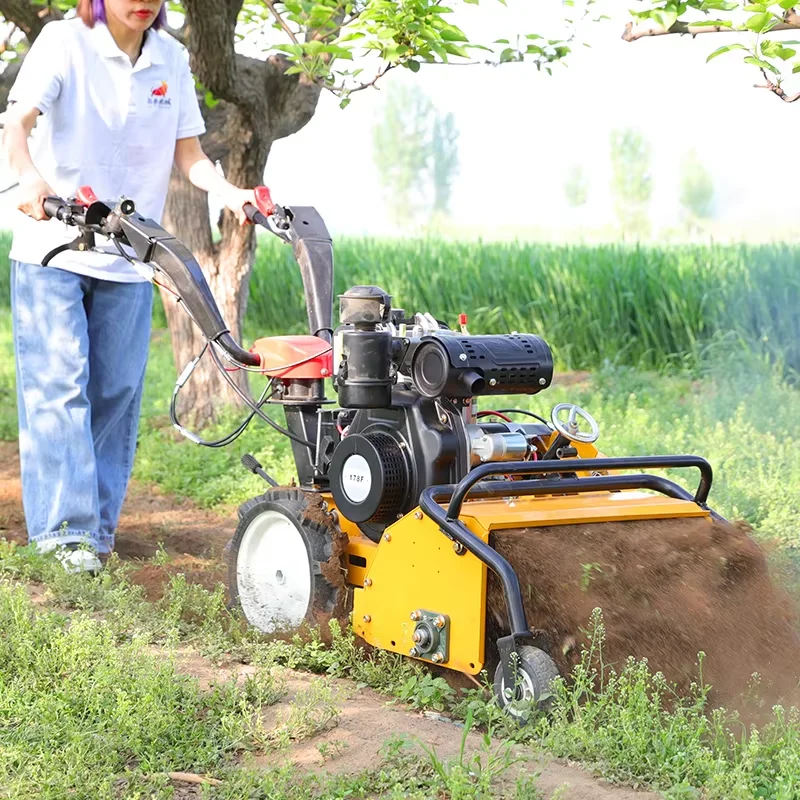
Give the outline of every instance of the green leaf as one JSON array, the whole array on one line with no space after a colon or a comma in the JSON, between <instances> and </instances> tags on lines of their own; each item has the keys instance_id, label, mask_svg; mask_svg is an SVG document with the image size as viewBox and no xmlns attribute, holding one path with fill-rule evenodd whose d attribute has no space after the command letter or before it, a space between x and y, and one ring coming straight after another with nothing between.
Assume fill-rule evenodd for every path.
<instances>
[{"instance_id":1,"label":"green leaf","mask_svg":"<svg viewBox=\"0 0 800 800\"><path fill-rule=\"evenodd\" d=\"M676 11L669 7L668 8L656 10L651 13L651 18L660 26L667 30L669 30L678 19L678 15Z\"/></svg>"},{"instance_id":2,"label":"green leaf","mask_svg":"<svg viewBox=\"0 0 800 800\"><path fill-rule=\"evenodd\" d=\"M800 64L795 64L792 70L792 73L795 74L799 72L800 72Z\"/></svg>"},{"instance_id":3,"label":"green leaf","mask_svg":"<svg viewBox=\"0 0 800 800\"><path fill-rule=\"evenodd\" d=\"M419 72L420 68L420 64L418 61L410 60L405 62L405 66L413 72L415 73Z\"/></svg>"},{"instance_id":4,"label":"green leaf","mask_svg":"<svg viewBox=\"0 0 800 800\"><path fill-rule=\"evenodd\" d=\"M707 58L707 63L714 58L720 55L728 52L734 50L747 50L749 49L742 44L738 43L734 43L726 45L719 48L710 54Z\"/></svg>"},{"instance_id":5,"label":"green leaf","mask_svg":"<svg viewBox=\"0 0 800 800\"><path fill-rule=\"evenodd\" d=\"M756 33L764 33L771 29L778 21L774 15L768 12L754 14L746 20L745 25L748 29Z\"/></svg>"},{"instance_id":6,"label":"green leaf","mask_svg":"<svg viewBox=\"0 0 800 800\"><path fill-rule=\"evenodd\" d=\"M212 109L218 105L219 101L213 94L211 91L206 90L204 94L204 103L207 108Z\"/></svg>"},{"instance_id":7,"label":"green leaf","mask_svg":"<svg viewBox=\"0 0 800 800\"><path fill-rule=\"evenodd\" d=\"M773 65L768 62L753 56L748 56L743 60L747 63L752 64L759 67L770 71L776 74L779 74L779 70Z\"/></svg>"},{"instance_id":8,"label":"green leaf","mask_svg":"<svg viewBox=\"0 0 800 800\"><path fill-rule=\"evenodd\" d=\"M693 22L691 24L693 28L697 27L732 28L734 23L730 20L724 20L717 19L713 20L708 20Z\"/></svg>"}]
</instances>

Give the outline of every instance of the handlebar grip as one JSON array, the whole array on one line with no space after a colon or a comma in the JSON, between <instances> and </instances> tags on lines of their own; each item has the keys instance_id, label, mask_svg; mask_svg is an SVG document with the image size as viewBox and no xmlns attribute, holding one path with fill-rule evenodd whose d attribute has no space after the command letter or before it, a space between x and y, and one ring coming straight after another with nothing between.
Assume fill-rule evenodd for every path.
<instances>
[{"instance_id":1,"label":"handlebar grip","mask_svg":"<svg viewBox=\"0 0 800 800\"><path fill-rule=\"evenodd\" d=\"M267 220L263 220L263 216L257 207L250 203L244 205L243 209L248 220L256 224L261 224Z\"/></svg>"},{"instance_id":2,"label":"handlebar grip","mask_svg":"<svg viewBox=\"0 0 800 800\"><path fill-rule=\"evenodd\" d=\"M56 197L49 197L44 200L43 206L45 214L50 218L56 218L63 221L64 213L68 207L63 199Z\"/></svg>"}]
</instances>

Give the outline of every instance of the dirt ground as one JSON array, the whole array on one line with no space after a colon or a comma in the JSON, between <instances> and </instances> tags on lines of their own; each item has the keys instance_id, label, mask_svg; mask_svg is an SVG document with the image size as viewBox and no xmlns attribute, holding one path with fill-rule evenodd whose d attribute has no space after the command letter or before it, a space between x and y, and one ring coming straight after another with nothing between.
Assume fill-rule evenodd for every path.
<instances>
[{"instance_id":1,"label":"dirt ground","mask_svg":"<svg viewBox=\"0 0 800 800\"><path fill-rule=\"evenodd\" d=\"M355 773L377 765L382 744L396 734L435 748L439 758L457 757L463 732L457 725L398 707L374 692L346 681L335 681L340 709L339 723L330 730L281 752L279 758L309 769L341 773ZM235 525L233 513L224 515L195 508L191 504L162 494L155 488L133 483L125 504L117 541L117 551L124 559L135 561L152 557L161 545L174 558L170 568L184 573L189 580L211 586L226 578L221 553L232 534ZM596 778L578 766L547 758L536 758L527 763L525 770L539 774L538 785L546 798L557 792L561 800L648 800L658 798L657 794L614 785ZM0 537L25 544L25 529L21 503L18 452L15 444L0 442ZM188 651L177 653L179 669L196 677L205 685L237 675L244 676L252 667L233 665L221 668ZM314 676L289 672L288 696L273 709L277 719L285 714L294 695L311 684ZM153 595L157 594L166 579L163 569L142 565L136 572L136 579ZM318 745L328 743L339 755L323 760ZM467 744L476 751L480 746L479 736L471 734ZM262 757L264 767L276 762L275 757Z\"/></svg>"}]
</instances>

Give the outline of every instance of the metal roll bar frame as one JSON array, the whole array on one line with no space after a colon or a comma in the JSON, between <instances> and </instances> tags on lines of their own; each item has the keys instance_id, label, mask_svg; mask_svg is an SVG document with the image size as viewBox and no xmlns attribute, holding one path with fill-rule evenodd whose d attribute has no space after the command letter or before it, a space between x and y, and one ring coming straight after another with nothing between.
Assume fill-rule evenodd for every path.
<instances>
[{"instance_id":1,"label":"metal roll bar frame","mask_svg":"<svg viewBox=\"0 0 800 800\"><path fill-rule=\"evenodd\" d=\"M502 585L511 630L509 635L497 639L497 646L506 687L517 685L516 659L512 657L521 641L530 641L547 650L542 633L535 634L529 629L517 574L507 560L469 529L459 518L466 497L481 498L575 494L597 491L651 490L670 497L695 503L704 510L709 510L706 504L713 480L712 466L702 457L687 455L661 456L557 460L487 464L476 467L457 484L431 486L421 493L419 504L422 511L437 523L444 534L480 560L497 575ZM700 482L694 495L668 479L648 474L620 475L594 475L582 478L560 476L578 471L603 472L611 470L648 468L697 468L700 472ZM540 475L544 477L522 480L483 480L494 475ZM439 504L448 501L447 511ZM712 518L721 519L712 510Z\"/></svg>"}]
</instances>

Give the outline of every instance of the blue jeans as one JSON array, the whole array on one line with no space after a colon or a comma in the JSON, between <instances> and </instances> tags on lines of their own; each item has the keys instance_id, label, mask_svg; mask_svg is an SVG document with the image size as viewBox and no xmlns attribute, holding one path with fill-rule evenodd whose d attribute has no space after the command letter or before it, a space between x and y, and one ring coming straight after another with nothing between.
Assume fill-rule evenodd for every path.
<instances>
[{"instance_id":1,"label":"blue jeans","mask_svg":"<svg viewBox=\"0 0 800 800\"><path fill-rule=\"evenodd\" d=\"M120 283L91 278L55 268L11 262L12 313L16 359L20 451L23 501L29 540L45 551L71 543L86 543L102 554L110 552L133 464L145 368L148 352L153 292L150 283Z\"/></svg>"}]
</instances>

